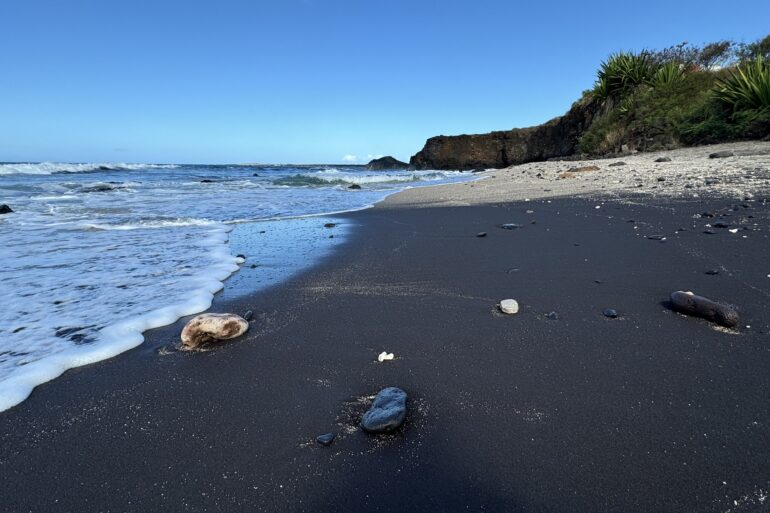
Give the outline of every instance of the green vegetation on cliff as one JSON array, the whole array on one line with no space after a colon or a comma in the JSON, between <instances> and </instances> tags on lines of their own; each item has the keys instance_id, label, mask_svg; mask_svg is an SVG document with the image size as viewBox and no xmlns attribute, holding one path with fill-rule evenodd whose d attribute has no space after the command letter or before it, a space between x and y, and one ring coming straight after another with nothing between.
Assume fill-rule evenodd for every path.
<instances>
[{"instance_id":1,"label":"green vegetation on cliff","mask_svg":"<svg viewBox=\"0 0 770 513\"><path fill-rule=\"evenodd\" d=\"M616 153L626 150L656 150L679 146L761 138L770 135L770 35L758 41L748 44L735 44L729 41L721 41L700 47L684 44L656 52L646 51L637 54L623 52L612 55L599 68L595 88L583 96L602 103L601 112L580 138L578 148L580 152L590 154Z\"/></svg>"}]
</instances>

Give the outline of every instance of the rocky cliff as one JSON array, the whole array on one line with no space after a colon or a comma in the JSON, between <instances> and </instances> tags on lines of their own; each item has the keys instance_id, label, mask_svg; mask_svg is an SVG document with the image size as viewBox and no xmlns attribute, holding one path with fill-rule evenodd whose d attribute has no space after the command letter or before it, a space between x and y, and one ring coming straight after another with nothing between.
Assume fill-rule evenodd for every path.
<instances>
[{"instance_id":1,"label":"rocky cliff","mask_svg":"<svg viewBox=\"0 0 770 513\"><path fill-rule=\"evenodd\" d=\"M580 135L587 129L600 110L600 104L587 98L575 103L567 113L538 126L476 135L439 136L428 139L423 149L410 159L410 166L415 169L468 169L501 168L516 164L572 155L576 150Z\"/></svg>"}]
</instances>

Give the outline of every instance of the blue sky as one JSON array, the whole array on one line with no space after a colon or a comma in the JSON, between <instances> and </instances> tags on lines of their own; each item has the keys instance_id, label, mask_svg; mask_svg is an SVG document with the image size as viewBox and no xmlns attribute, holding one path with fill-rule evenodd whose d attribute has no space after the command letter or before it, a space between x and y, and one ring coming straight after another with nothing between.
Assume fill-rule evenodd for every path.
<instances>
[{"instance_id":1,"label":"blue sky","mask_svg":"<svg viewBox=\"0 0 770 513\"><path fill-rule=\"evenodd\" d=\"M683 41L699 43L726 38L749 41L770 33L770 3L765 0L720 2L689 1L603 2L423 1L321 0L231 1L158 0L152 1L0 0L0 161L80 161L216 163L257 162L336 163L351 155L364 163L370 155L390 154L406 161L430 136L490 131L537 124L562 113L593 83L596 66L612 51L668 46Z\"/></svg>"}]
</instances>

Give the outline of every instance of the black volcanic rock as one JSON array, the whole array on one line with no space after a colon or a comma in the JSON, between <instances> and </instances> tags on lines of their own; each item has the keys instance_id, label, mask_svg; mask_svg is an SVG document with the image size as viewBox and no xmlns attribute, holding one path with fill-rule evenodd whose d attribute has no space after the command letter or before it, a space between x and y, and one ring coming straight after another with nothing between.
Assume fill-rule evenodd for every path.
<instances>
[{"instance_id":1,"label":"black volcanic rock","mask_svg":"<svg viewBox=\"0 0 770 513\"><path fill-rule=\"evenodd\" d=\"M592 100L582 100L575 103L566 114L538 126L473 135L439 136L428 139L423 149L411 158L410 167L416 169L456 169L465 170L495 168L502 168L523 163L573 155L577 149L579 138L602 109L600 103Z\"/></svg>"},{"instance_id":2,"label":"black volcanic rock","mask_svg":"<svg viewBox=\"0 0 770 513\"><path fill-rule=\"evenodd\" d=\"M400 161L390 156L386 156L381 158L372 160L365 166L365 170L383 170L406 169L409 167L409 164Z\"/></svg>"},{"instance_id":3,"label":"black volcanic rock","mask_svg":"<svg viewBox=\"0 0 770 513\"><path fill-rule=\"evenodd\" d=\"M4 204L0 205L0 214L6 214L15 212L8 206L9 205Z\"/></svg>"}]
</instances>

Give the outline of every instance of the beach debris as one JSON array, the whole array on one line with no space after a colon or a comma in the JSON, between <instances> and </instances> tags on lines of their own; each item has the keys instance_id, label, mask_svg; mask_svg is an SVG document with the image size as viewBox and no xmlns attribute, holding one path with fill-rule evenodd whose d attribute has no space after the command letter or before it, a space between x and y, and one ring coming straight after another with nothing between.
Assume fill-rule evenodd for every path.
<instances>
[{"instance_id":1,"label":"beach debris","mask_svg":"<svg viewBox=\"0 0 770 513\"><path fill-rule=\"evenodd\" d=\"M364 431L371 433L384 433L392 431L396 429L402 425L406 416L406 408L407 394L402 389L395 387L389 387L380 391L376 396L371 407L363 416L361 422L361 426Z\"/></svg>"},{"instance_id":2,"label":"beach debris","mask_svg":"<svg viewBox=\"0 0 770 513\"><path fill-rule=\"evenodd\" d=\"M326 228L333 228L337 226L337 224L335 223L331 223L331 222L329 223L325 223L324 226Z\"/></svg>"},{"instance_id":3,"label":"beach debris","mask_svg":"<svg viewBox=\"0 0 770 513\"><path fill-rule=\"evenodd\" d=\"M253 317L253 311L251 310L247 310L243 316L243 319L250 321Z\"/></svg>"},{"instance_id":4,"label":"beach debris","mask_svg":"<svg viewBox=\"0 0 770 513\"><path fill-rule=\"evenodd\" d=\"M378 361L380 362L393 360L394 358L394 353L388 353L384 351L378 355Z\"/></svg>"},{"instance_id":5,"label":"beach debris","mask_svg":"<svg viewBox=\"0 0 770 513\"><path fill-rule=\"evenodd\" d=\"M361 185L355 183L348 186L348 189L354 190L358 190L362 189Z\"/></svg>"},{"instance_id":6,"label":"beach debris","mask_svg":"<svg viewBox=\"0 0 770 513\"><path fill-rule=\"evenodd\" d=\"M650 240L661 241L665 241L666 239L667 238L663 235L650 235L646 237L646 238Z\"/></svg>"},{"instance_id":7,"label":"beach debris","mask_svg":"<svg viewBox=\"0 0 770 513\"><path fill-rule=\"evenodd\" d=\"M713 153L709 154L709 158L712 159L719 158L723 158L735 156L734 152L730 151L720 151Z\"/></svg>"},{"instance_id":8,"label":"beach debris","mask_svg":"<svg viewBox=\"0 0 770 513\"><path fill-rule=\"evenodd\" d=\"M614 167L625 166L626 164L626 162L620 161L612 163L607 167Z\"/></svg>"},{"instance_id":9,"label":"beach debris","mask_svg":"<svg viewBox=\"0 0 770 513\"><path fill-rule=\"evenodd\" d=\"M183 349L194 350L210 342L233 339L245 333L249 329L249 324L247 320L235 314L224 314L206 313L195 317L187 323L182 331L181 336L182 345Z\"/></svg>"},{"instance_id":10,"label":"beach debris","mask_svg":"<svg viewBox=\"0 0 770 513\"><path fill-rule=\"evenodd\" d=\"M476 234L476 237L482 238L487 236L487 232L480 232Z\"/></svg>"},{"instance_id":11,"label":"beach debris","mask_svg":"<svg viewBox=\"0 0 770 513\"><path fill-rule=\"evenodd\" d=\"M559 316L557 312L553 311L546 314L546 317L550 320L558 320L559 318Z\"/></svg>"},{"instance_id":12,"label":"beach debris","mask_svg":"<svg viewBox=\"0 0 770 513\"><path fill-rule=\"evenodd\" d=\"M513 299L505 299L500 302L498 306L500 310L504 313L509 314L516 314L519 310L519 306L517 301Z\"/></svg>"},{"instance_id":13,"label":"beach debris","mask_svg":"<svg viewBox=\"0 0 770 513\"><path fill-rule=\"evenodd\" d=\"M665 177L661 176L659 177L658 177L655 179L659 182L663 182L667 179Z\"/></svg>"},{"instance_id":14,"label":"beach debris","mask_svg":"<svg viewBox=\"0 0 770 513\"><path fill-rule=\"evenodd\" d=\"M720 269L711 269L706 271L705 270L705 274L715 276L713 275L718 275L720 271L718 270Z\"/></svg>"},{"instance_id":15,"label":"beach debris","mask_svg":"<svg viewBox=\"0 0 770 513\"><path fill-rule=\"evenodd\" d=\"M735 234L740 230L737 228L731 228L733 229L729 229L728 231L733 234Z\"/></svg>"},{"instance_id":16,"label":"beach debris","mask_svg":"<svg viewBox=\"0 0 770 513\"><path fill-rule=\"evenodd\" d=\"M728 228L730 225L726 223L721 222L717 222L712 224L712 227L717 228Z\"/></svg>"},{"instance_id":17,"label":"beach debris","mask_svg":"<svg viewBox=\"0 0 770 513\"><path fill-rule=\"evenodd\" d=\"M673 160L669 157L660 157L654 160L656 161L653 162L660 163L670 162Z\"/></svg>"},{"instance_id":18,"label":"beach debris","mask_svg":"<svg viewBox=\"0 0 770 513\"><path fill-rule=\"evenodd\" d=\"M676 311L690 315L700 317L716 323L724 327L733 328L737 326L739 322L739 315L735 309L727 305L722 304L701 296L695 295L693 292L677 291L671 294L670 299L672 307Z\"/></svg>"},{"instance_id":19,"label":"beach debris","mask_svg":"<svg viewBox=\"0 0 770 513\"><path fill-rule=\"evenodd\" d=\"M327 433L322 435L321 435L316 438L316 442L321 445L326 446L327 446L331 445L335 438L335 435L332 433Z\"/></svg>"},{"instance_id":20,"label":"beach debris","mask_svg":"<svg viewBox=\"0 0 770 513\"><path fill-rule=\"evenodd\" d=\"M13 213L14 211L6 204L0 204L0 214L4 214Z\"/></svg>"},{"instance_id":21,"label":"beach debris","mask_svg":"<svg viewBox=\"0 0 770 513\"><path fill-rule=\"evenodd\" d=\"M617 310L610 308L603 310L603 314L605 317L612 318L617 318L619 315L617 311Z\"/></svg>"},{"instance_id":22,"label":"beach debris","mask_svg":"<svg viewBox=\"0 0 770 513\"><path fill-rule=\"evenodd\" d=\"M504 223L499 226L500 228L509 230L513 230L517 229L522 228L522 225L515 223Z\"/></svg>"}]
</instances>

